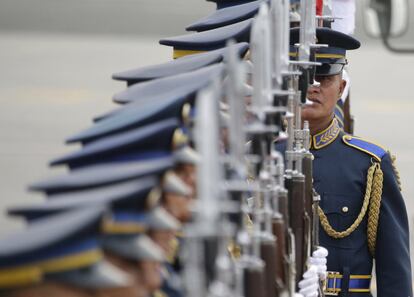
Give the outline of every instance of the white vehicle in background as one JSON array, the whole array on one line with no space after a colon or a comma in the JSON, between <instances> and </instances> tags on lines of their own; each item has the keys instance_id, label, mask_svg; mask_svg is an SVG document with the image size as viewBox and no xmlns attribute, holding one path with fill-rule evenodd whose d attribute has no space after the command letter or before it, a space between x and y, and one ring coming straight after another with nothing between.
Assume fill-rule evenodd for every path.
<instances>
[{"instance_id":1,"label":"white vehicle in background","mask_svg":"<svg viewBox=\"0 0 414 297\"><path fill-rule=\"evenodd\" d=\"M396 46L396 38L404 37L407 33L409 26L409 15L410 9L408 0L363 0L362 2L364 25L367 32L371 37L382 39L383 43L388 50L398 53L414 53L414 47L410 47Z\"/></svg>"}]
</instances>

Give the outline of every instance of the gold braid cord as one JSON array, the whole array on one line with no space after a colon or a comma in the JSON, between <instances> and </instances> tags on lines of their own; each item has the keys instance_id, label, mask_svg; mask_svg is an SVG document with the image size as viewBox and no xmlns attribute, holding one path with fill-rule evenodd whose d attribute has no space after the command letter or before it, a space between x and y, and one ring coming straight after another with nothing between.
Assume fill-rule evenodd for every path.
<instances>
[{"instance_id":1,"label":"gold braid cord","mask_svg":"<svg viewBox=\"0 0 414 297\"><path fill-rule=\"evenodd\" d=\"M391 153L389 150L388 152L391 157L392 165L393 169L396 179L398 186L400 191L402 191L402 187L400 177L399 171L397 170L396 163L396 156L392 154Z\"/></svg>"},{"instance_id":2,"label":"gold braid cord","mask_svg":"<svg viewBox=\"0 0 414 297\"><path fill-rule=\"evenodd\" d=\"M379 220L381 200L382 196L383 180L383 173L380 167L380 163L376 163L376 168L374 176L371 196L371 200L368 215L367 235L368 243L368 247L370 252L373 257L375 257L375 250L377 235L378 224Z\"/></svg>"},{"instance_id":3,"label":"gold braid cord","mask_svg":"<svg viewBox=\"0 0 414 297\"><path fill-rule=\"evenodd\" d=\"M168 297L164 292L160 290L156 290L153 294L152 296L155 297Z\"/></svg>"},{"instance_id":4,"label":"gold braid cord","mask_svg":"<svg viewBox=\"0 0 414 297\"><path fill-rule=\"evenodd\" d=\"M326 233L330 236L336 239L344 238L350 235L360 225L368 210L368 225L367 229L368 245L370 252L374 257L377 231L379 216L382 192L383 174L379 163L375 163L368 169L367 178L367 185L362 207L358 216L351 226L343 231L336 231L330 224L327 217L321 208L319 207L318 211L321 224Z\"/></svg>"},{"instance_id":5,"label":"gold braid cord","mask_svg":"<svg viewBox=\"0 0 414 297\"><path fill-rule=\"evenodd\" d=\"M231 240L227 247L227 249L230 254L233 260L238 259L241 257L241 247L238 245L232 240Z\"/></svg>"}]
</instances>

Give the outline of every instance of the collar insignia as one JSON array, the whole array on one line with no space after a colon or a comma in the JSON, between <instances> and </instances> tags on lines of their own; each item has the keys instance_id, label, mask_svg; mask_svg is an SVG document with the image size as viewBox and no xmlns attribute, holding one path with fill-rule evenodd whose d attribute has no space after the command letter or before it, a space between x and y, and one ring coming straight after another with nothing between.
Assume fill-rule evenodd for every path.
<instances>
[{"instance_id":1,"label":"collar insignia","mask_svg":"<svg viewBox=\"0 0 414 297\"><path fill-rule=\"evenodd\" d=\"M320 149L328 145L334 141L340 133L341 129L337 119L335 117L328 128L317 134L312 136L311 143L311 148L314 149Z\"/></svg>"}]
</instances>

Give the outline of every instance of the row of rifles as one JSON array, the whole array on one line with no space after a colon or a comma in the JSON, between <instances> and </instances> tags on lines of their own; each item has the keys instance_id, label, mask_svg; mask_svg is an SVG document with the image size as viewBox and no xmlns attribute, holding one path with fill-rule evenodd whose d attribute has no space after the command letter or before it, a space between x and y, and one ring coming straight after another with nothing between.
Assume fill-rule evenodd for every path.
<instances>
[{"instance_id":1,"label":"row of rifles","mask_svg":"<svg viewBox=\"0 0 414 297\"><path fill-rule=\"evenodd\" d=\"M201 156L197 174L198 196L194 220L185 228L185 243L180 256L185 264L183 271L186 295L193 297L211 296L222 297L261 297L296 296L299 282L308 269L308 259L318 247L318 231L319 221L317 213L319 198L312 186L312 155L309 150L310 134L307 122L301 123L301 106L305 103L307 86L313 83L313 70L317 63L313 61L313 50L317 47L315 39L316 25L330 16L316 17L315 0L302 0L300 4L301 23L299 44L294 45L298 52L298 60L289 61L290 0L272 0L269 5L263 3L251 29L250 56L248 60L241 60L229 41L225 72L207 88L198 93L196 105L197 114L194 130L195 146ZM286 137L286 151L285 156L275 150L275 139ZM252 82L252 97L245 97L245 81ZM315 296L322 296L322 285L319 285ZM228 117L221 116L224 110Z\"/></svg>"}]
</instances>

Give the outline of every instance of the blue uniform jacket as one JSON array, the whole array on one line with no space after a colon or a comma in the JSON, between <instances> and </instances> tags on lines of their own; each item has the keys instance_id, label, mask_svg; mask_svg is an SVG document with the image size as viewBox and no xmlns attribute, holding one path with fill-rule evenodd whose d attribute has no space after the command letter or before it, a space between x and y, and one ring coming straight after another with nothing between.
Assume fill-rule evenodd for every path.
<instances>
[{"instance_id":1,"label":"blue uniform jacket","mask_svg":"<svg viewBox=\"0 0 414 297\"><path fill-rule=\"evenodd\" d=\"M338 231L344 231L355 221L361 209L366 188L367 178L367 172L373 161L380 162L384 177L375 255L378 297L412 296L412 285L409 246L408 220L405 206L393 167L390 155L381 147L356 137L344 133L335 118L330 126L324 131L312 137L311 151L315 158L313 162L313 182L314 187L321 197L320 205L333 228ZM329 236L320 225L320 245L327 248L329 252L327 267L329 271L339 272L344 276L341 286L342 291L339 296L371 296L371 293L347 293L349 275L371 275L374 260L368 249L367 240L367 214L363 221L353 233L343 239L336 239ZM280 152L286 150L283 141L275 145Z\"/></svg>"},{"instance_id":2,"label":"blue uniform jacket","mask_svg":"<svg viewBox=\"0 0 414 297\"><path fill-rule=\"evenodd\" d=\"M179 276L170 263L165 263L164 266L163 281L161 290L166 296L171 297L182 297L183 295L181 284L181 280Z\"/></svg>"}]
</instances>

